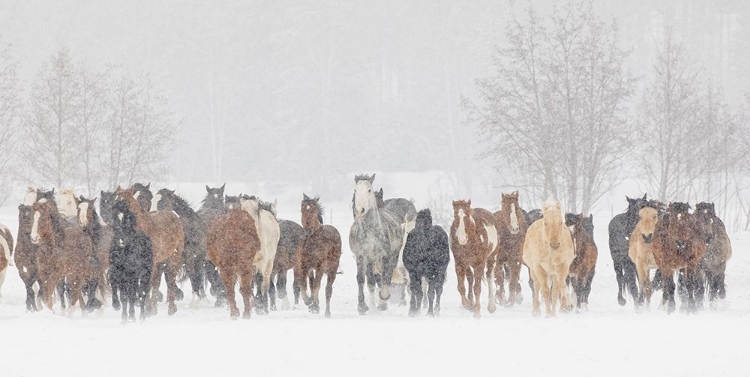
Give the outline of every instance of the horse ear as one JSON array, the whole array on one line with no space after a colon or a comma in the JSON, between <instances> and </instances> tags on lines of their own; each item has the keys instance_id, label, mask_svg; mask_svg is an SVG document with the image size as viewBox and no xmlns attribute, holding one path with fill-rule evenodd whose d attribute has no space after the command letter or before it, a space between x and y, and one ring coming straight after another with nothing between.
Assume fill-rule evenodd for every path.
<instances>
[{"instance_id":1,"label":"horse ear","mask_svg":"<svg viewBox=\"0 0 750 377\"><path fill-rule=\"evenodd\" d=\"M642 199L645 200L647 200L647 193L644 193L644 195Z\"/></svg>"},{"instance_id":2,"label":"horse ear","mask_svg":"<svg viewBox=\"0 0 750 377\"><path fill-rule=\"evenodd\" d=\"M210 188L207 184L205 187L207 192L210 192Z\"/></svg>"},{"instance_id":3,"label":"horse ear","mask_svg":"<svg viewBox=\"0 0 750 377\"><path fill-rule=\"evenodd\" d=\"M468 206L471 207L471 200L470 198L467 202Z\"/></svg>"},{"instance_id":4,"label":"horse ear","mask_svg":"<svg viewBox=\"0 0 750 377\"><path fill-rule=\"evenodd\" d=\"M277 207L277 200L276 198L272 204L271 203L271 208L275 211Z\"/></svg>"},{"instance_id":5,"label":"horse ear","mask_svg":"<svg viewBox=\"0 0 750 377\"><path fill-rule=\"evenodd\" d=\"M558 211L562 213L561 204L558 200L555 205L555 206L558 210Z\"/></svg>"},{"instance_id":6,"label":"horse ear","mask_svg":"<svg viewBox=\"0 0 750 377\"><path fill-rule=\"evenodd\" d=\"M373 174L369 180L371 184L372 184L375 178L376 174Z\"/></svg>"},{"instance_id":7,"label":"horse ear","mask_svg":"<svg viewBox=\"0 0 750 377\"><path fill-rule=\"evenodd\" d=\"M303 195L303 200L310 200L310 199L304 192Z\"/></svg>"},{"instance_id":8,"label":"horse ear","mask_svg":"<svg viewBox=\"0 0 750 377\"><path fill-rule=\"evenodd\" d=\"M98 198L99 197L96 197L90 200L92 201L90 202L95 203Z\"/></svg>"},{"instance_id":9,"label":"horse ear","mask_svg":"<svg viewBox=\"0 0 750 377\"><path fill-rule=\"evenodd\" d=\"M80 201L84 201L85 200L83 196L84 195L79 195L79 198L78 198Z\"/></svg>"},{"instance_id":10,"label":"horse ear","mask_svg":"<svg viewBox=\"0 0 750 377\"><path fill-rule=\"evenodd\" d=\"M145 186L147 188L145 189L150 189L150 182Z\"/></svg>"},{"instance_id":11,"label":"horse ear","mask_svg":"<svg viewBox=\"0 0 750 377\"><path fill-rule=\"evenodd\" d=\"M222 192L222 194L225 188L226 183L224 183L220 188L220 189Z\"/></svg>"},{"instance_id":12,"label":"horse ear","mask_svg":"<svg viewBox=\"0 0 750 377\"><path fill-rule=\"evenodd\" d=\"M383 188L381 187L379 191L380 196L382 197L383 195Z\"/></svg>"}]
</instances>

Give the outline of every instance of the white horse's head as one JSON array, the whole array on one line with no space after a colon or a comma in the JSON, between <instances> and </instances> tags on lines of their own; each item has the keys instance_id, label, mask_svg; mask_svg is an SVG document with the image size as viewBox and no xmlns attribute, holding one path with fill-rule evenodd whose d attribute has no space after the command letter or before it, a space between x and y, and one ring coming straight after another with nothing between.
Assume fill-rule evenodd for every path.
<instances>
[{"instance_id":1,"label":"white horse's head","mask_svg":"<svg viewBox=\"0 0 750 377\"><path fill-rule=\"evenodd\" d=\"M355 218L360 219L364 218L368 211L376 207L377 206L375 194L372 185L375 177L375 173L371 176L365 175L359 175L355 177L355 185L353 201L353 211Z\"/></svg>"},{"instance_id":2,"label":"white horse's head","mask_svg":"<svg viewBox=\"0 0 750 377\"><path fill-rule=\"evenodd\" d=\"M37 200L37 189L33 187L28 187L26 194L24 196L23 204L29 206L33 205Z\"/></svg>"},{"instance_id":3,"label":"white horse's head","mask_svg":"<svg viewBox=\"0 0 750 377\"><path fill-rule=\"evenodd\" d=\"M61 189L59 196L58 205L59 211L63 216L68 217L76 217L78 214L78 201L74 190L70 189Z\"/></svg>"}]
</instances>

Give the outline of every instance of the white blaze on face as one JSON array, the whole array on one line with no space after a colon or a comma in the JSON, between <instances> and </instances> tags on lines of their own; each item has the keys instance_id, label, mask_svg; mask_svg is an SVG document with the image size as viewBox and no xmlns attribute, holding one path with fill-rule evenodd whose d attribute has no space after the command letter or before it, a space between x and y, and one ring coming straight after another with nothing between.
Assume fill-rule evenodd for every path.
<instances>
[{"instance_id":1,"label":"white blaze on face","mask_svg":"<svg viewBox=\"0 0 750 377\"><path fill-rule=\"evenodd\" d=\"M124 218L124 213L120 212L117 216L120 222L122 222Z\"/></svg>"},{"instance_id":2,"label":"white blaze on face","mask_svg":"<svg viewBox=\"0 0 750 377\"><path fill-rule=\"evenodd\" d=\"M520 230L517 217L515 204L513 203L511 206L510 220L511 228L511 233L513 234L517 234Z\"/></svg>"},{"instance_id":3,"label":"white blaze on face","mask_svg":"<svg viewBox=\"0 0 750 377\"><path fill-rule=\"evenodd\" d=\"M9 265L12 266L14 265L13 260L11 257L11 249L8 243L5 238L5 237L0 236L0 247L2 247L5 257L8 261Z\"/></svg>"},{"instance_id":4,"label":"white blaze on face","mask_svg":"<svg viewBox=\"0 0 750 377\"><path fill-rule=\"evenodd\" d=\"M149 211L154 212L158 211L158 204L162 197L162 195L157 193L154 197L151 203L151 207Z\"/></svg>"},{"instance_id":5,"label":"white blaze on face","mask_svg":"<svg viewBox=\"0 0 750 377\"><path fill-rule=\"evenodd\" d=\"M491 250L495 250L498 244L498 236L496 226L492 225L485 224L484 227L487 233L488 240L487 241L491 248Z\"/></svg>"},{"instance_id":6,"label":"white blaze on face","mask_svg":"<svg viewBox=\"0 0 750 377\"><path fill-rule=\"evenodd\" d=\"M79 223L82 227L88 225L88 217L87 215L88 211L89 203L85 202L81 202L78 207L79 211L78 210Z\"/></svg>"},{"instance_id":7,"label":"white blaze on face","mask_svg":"<svg viewBox=\"0 0 750 377\"><path fill-rule=\"evenodd\" d=\"M368 211L372 209L375 198L372 189L372 184L367 180L361 180L356 183L354 199L355 213L358 218L363 218Z\"/></svg>"},{"instance_id":8,"label":"white blaze on face","mask_svg":"<svg viewBox=\"0 0 750 377\"><path fill-rule=\"evenodd\" d=\"M33 217L33 222L30 236L32 243L37 244L39 241L38 226L39 220L41 215L39 211L35 211Z\"/></svg>"},{"instance_id":9,"label":"white blaze on face","mask_svg":"<svg viewBox=\"0 0 750 377\"><path fill-rule=\"evenodd\" d=\"M465 220L466 214L465 214L463 209L458 210L459 224L456 235L460 245L466 245L468 241L468 236L465 227Z\"/></svg>"}]
</instances>

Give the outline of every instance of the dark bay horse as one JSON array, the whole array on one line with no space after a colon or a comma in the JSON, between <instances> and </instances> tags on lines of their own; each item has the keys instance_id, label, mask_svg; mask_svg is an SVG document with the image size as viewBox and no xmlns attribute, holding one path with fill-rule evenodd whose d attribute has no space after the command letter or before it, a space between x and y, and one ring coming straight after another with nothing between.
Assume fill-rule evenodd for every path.
<instances>
[{"instance_id":1,"label":"dark bay horse","mask_svg":"<svg viewBox=\"0 0 750 377\"><path fill-rule=\"evenodd\" d=\"M576 304L577 308L588 309L588 299L591 289L593 278L595 274L595 268L598 256L598 250L593 238L593 216L586 217L582 214L572 215L574 216L566 216L566 226L572 229L571 233L574 247L575 257L570 265L569 272L569 279L576 297Z\"/></svg>"},{"instance_id":2,"label":"dark bay horse","mask_svg":"<svg viewBox=\"0 0 750 377\"><path fill-rule=\"evenodd\" d=\"M304 301L311 313L318 313L320 309L318 296L323 275L326 276L327 283L325 291L326 303L325 317L330 318L330 303L334 281L337 273L341 255L342 243L338 230L332 226L323 224L323 208L319 201L319 197L311 198L304 194L301 204L301 212L302 226L306 234L301 252L297 256L295 268L295 285L298 285ZM307 290L307 279L310 283L310 295Z\"/></svg>"},{"instance_id":3,"label":"dark bay horse","mask_svg":"<svg viewBox=\"0 0 750 377\"><path fill-rule=\"evenodd\" d=\"M523 246L528 225L519 204L519 195L517 191L510 194L502 194L501 210L494 213L494 218L497 226L499 247L497 255L496 273L495 277L497 286L496 299L499 304L505 306L511 306L522 303L520 277ZM505 284L506 280L508 284L508 298L505 297Z\"/></svg>"},{"instance_id":4,"label":"dark bay horse","mask_svg":"<svg viewBox=\"0 0 750 377\"><path fill-rule=\"evenodd\" d=\"M379 310L387 310L387 301L390 297L390 286L404 241L404 235L405 229L399 214L387 208L379 208L372 185L376 175L356 175L355 180L355 185L353 201L354 222L350 228L349 241L350 247L355 256L357 267L358 299L358 313L363 316L369 309L364 297L364 284L367 283L370 294L370 301L374 306L375 300L375 290L376 284L380 289L378 296L379 302L377 306Z\"/></svg>"},{"instance_id":5,"label":"dark bay horse","mask_svg":"<svg viewBox=\"0 0 750 377\"><path fill-rule=\"evenodd\" d=\"M453 201L454 220L450 229L450 248L453 252L459 292L463 307L473 312L475 318L480 318L480 297L482 280L486 280L488 291L488 311L493 314L496 309L494 286L494 266L496 261L498 249L498 234L493 214L484 208L471 208L471 200ZM468 284L468 298L466 294L465 280Z\"/></svg>"},{"instance_id":6,"label":"dark bay horse","mask_svg":"<svg viewBox=\"0 0 750 377\"><path fill-rule=\"evenodd\" d=\"M286 288L288 270L294 270L298 256L302 251L305 241L306 233L302 226L294 221L281 219L278 221L280 232L280 237L273 265L273 270L270 282L269 289L270 306L271 310L277 310L276 303L276 296L282 301L282 309L289 309L289 301ZM300 289L298 284L292 284L295 306L299 303ZM262 275L256 274L256 284L262 284Z\"/></svg>"},{"instance_id":7,"label":"dark bay horse","mask_svg":"<svg viewBox=\"0 0 750 377\"><path fill-rule=\"evenodd\" d=\"M256 254L260 251L261 243L252 216L240 208L233 208L224 214L216 216L211 222L208 229L206 241L207 245L207 256L217 268L224 287L230 311L231 318L235 319L239 317L239 310L236 303L235 294L235 287L238 281L244 304L243 318L251 318L253 274L253 264Z\"/></svg>"},{"instance_id":8,"label":"dark bay horse","mask_svg":"<svg viewBox=\"0 0 750 377\"><path fill-rule=\"evenodd\" d=\"M111 244L113 235L112 229L101 221L95 207L96 198L92 199L87 199L81 195L76 202L78 214L78 222L83 231L91 240L96 258L92 261L101 273L85 283L84 292L87 297L86 309L90 311L102 307L102 302L97 297L98 292L102 298L106 292L107 282L107 272L109 268L109 248Z\"/></svg>"},{"instance_id":9,"label":"dark bay horse","mask_svg":"<svg viewBox=\"0 0 750 377\"><path fill-rule=\"evenodd\" d=\"M732 247L723 222L716 214L714 203L707 203L703 202L696 205L695 213L696 220L701 223L708 232L710 240L707 246L707 249L700 263L700 278L704 280L704 285L706 288L710 305L715 305L717 299L724 299L726 294L725 281L725 274L727 261L732 257Z\"/></svg>"},{"instance_id":10,"label":"dark bay horse","mask_svg":"<svg viewBox=\"0 0 750 377\"><path fill-rule=\"evenodd\" d=\"M181 260L183 253L185 235L179 217L171 211L161 211L153 213L148 213L134 197L135 189L132 187L128 189L122 189L118 187L116 191L118 199L127 202L131 210L136 216L138 229L145 233L151 240L153 248L153 262L151 286L151 293L148 304L148 314L156 314L157 308L155 295L161 279L160 268L164 270L167 283L168 315L172 315L178 310L175 303L177 287L176 282L177 273L181 267Z\"/></svg>"},{"instance_id":11,"label":"dark bay horse","mask_svg":"<svg viewBox=\"0 0 750 377\"><path fill-rule=\"evenodd\" d=\"M639 219L638 214L641 208L645 207L648 203L645 193L642 198L633 199L626 197L628 203L628 207L625 213L618 214L609 222L609 246L618 285L618 303L622 306L626 304L625 293L627 289L634 300L638 299L637 273L634 263L630 259L628 254L629 248L629 239Z\"/></svg>"},{"instance_id":12,"label":"dark bay horse","mask_svg":"<svg viewBox=\"0 0 750 377\"><path fill-rule=\"evenodd\" d=\"M34 211L30 205L21 204L19 206L17 242L15 246L14 259L20 277L24 284L26 291L26 307L27 311L36 311L40 309L37 305L36 298L36 293L33 288L35 284L41 285L37 271L37 253L38 245L31 242L30 235L32 227Z\"/></svg>"},{"instance_id":13,"label":"dark bay horse","mask_svg":"<svg viewBox=\"0 0 750 377\"><path fill-rule=\"evenodd\" d=\"M440 315L440 301L450 258L449 241L447 233L440 226L432 224L432 217L429 209L424 209L418 212L415 222L415 227L408 235L403 254L404 265L409 274L411 295L409 315L413 317L419 314L422 300L422 280L426 279L428 286L427 300L428 304L428 316Z\"/></svg>"},{"instance_id":14,"label":"dark bay horse","mask_svg":"<svg viewBox=\"0 0 750 377\"><path fill-rule=\"evenodd\" d=\"M204 233L208 233L208 227L214 219L226 213L224 189L226 184L218 188L212 188L207 185L205 186L206 194L197 212L198 216L202 219L205 225ZM226 299L223 284L219 276L217 269L209 259L205 265L205 275L211 283L209 293L217 299L215 304L217 307L223 305ZM239 198L237 198L237 205L239 209Z\"/></svg>"}]
</instances>

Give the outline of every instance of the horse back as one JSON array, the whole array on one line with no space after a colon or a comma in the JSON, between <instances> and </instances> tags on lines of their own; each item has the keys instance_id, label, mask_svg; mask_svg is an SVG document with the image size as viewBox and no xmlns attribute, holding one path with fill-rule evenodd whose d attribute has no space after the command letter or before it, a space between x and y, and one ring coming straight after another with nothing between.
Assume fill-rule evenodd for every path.
<instances>
[{"instance_id":1,"label":"horse back","mask_svg":"<svg viewBox=\"0 0 750 377\"><path fill-rule=\"evenodd\" d=\"M156 249L166 248L170 251L175 250L181 251L184 247L185 235L183 227L179 217L173 211L158 211L147 214L151 217L153 227L147 234L151 239Z\"/></svg>"},{"instance_id":2,"label":"horse back","mask_svg":"<svg viewBox=\"0 0 750 377\"><path fill-rule=\"evenodd\" d=\"M416 208L412 202L406 199L402 198L392 198L384 201L384 209L392 213L398 221L402 224L410 222L415 220L417 213Z\"/></svg>"}]
</instances>

